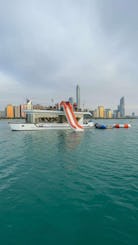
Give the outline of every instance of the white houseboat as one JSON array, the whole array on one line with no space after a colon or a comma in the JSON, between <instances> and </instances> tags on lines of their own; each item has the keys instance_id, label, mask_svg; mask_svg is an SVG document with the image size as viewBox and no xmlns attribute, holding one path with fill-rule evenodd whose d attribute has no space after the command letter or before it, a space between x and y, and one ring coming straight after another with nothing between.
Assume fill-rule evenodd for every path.
<instances>
[{"instance_id":1,"label":"white houseboat","mask_svg":"<svg viewBox=\"0 0 138 245\"><path fill-rule=\"evenodd\" d=\"M68 102L61 101L61 108L62 106L63 110L32 110L34 109L29 110L25 110L26 116L26 121L22 123L16 122L10 122L9 124L12 131L17 131L34 130L63 129L71 129L75 131L82 131L86 128L90 128L94 126L94 124L91 120L91 113L89 112L73 112L72 105Z\"/></svg>"}]
</instances>

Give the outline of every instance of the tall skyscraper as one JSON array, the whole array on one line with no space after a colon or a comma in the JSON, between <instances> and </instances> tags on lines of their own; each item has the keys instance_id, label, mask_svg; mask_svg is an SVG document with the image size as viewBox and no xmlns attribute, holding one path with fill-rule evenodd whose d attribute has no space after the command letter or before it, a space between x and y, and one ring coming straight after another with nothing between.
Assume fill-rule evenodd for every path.
<instances>
[{"instance_id":1,"label":"tall skyscraper","mask_svg":"<svg viewBox=\"0 0 138 245\"><path fill-rule=\"evenodd\" d=\"M120 100L120 104L119 109L120 113L120 117L125 117L125 101L123 96Z\"/></svg>"},{"instance_id":2,"label":"tall skyscraper","mask_svg":"<svg viewBox=\"0 0 138 245\"><path fill-rule=\"evenodd\" d=\"M77 108L80 109L80 88L78 84L76 87L76 98Z\"/></svg>"}]
</instances>

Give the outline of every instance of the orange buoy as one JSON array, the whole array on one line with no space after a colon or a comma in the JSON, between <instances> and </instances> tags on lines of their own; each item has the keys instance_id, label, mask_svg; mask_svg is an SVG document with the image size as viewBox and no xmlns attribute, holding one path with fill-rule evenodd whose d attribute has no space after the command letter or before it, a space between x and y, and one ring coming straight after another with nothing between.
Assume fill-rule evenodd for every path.
<instances>
[{"instance_id":1,"label":"orange buoy","mask_svg":"<svg viewBox=\"0 0 138 245\"><path fill-rule=\"evenodd\" d=\"M120 128L119 124L115 124L114 128L115 127L116 128Z\"/></svg>"},{"instance_id":2,"label":"orange buoy","mask_svg":"<svg viewBox=\"0 0 138 245\"><path fill-rule=\"evenodd\" d=\"M113 127L116 128L130 128L132 126L129 124L114 124Z\"/></svg>"}]
</instances>

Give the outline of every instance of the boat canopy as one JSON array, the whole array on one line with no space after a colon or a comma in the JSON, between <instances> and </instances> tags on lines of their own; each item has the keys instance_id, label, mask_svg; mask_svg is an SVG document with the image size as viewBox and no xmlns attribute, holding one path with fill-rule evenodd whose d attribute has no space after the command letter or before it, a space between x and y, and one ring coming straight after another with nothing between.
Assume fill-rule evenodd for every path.
<instances>
[{"instance_id":1,"label":"boat canopy","mask_svg":"<svg viewBox=\"0 0 138 245\"><path fill-rule=\"evenodd\" d=\"M34 109L36 110L24 110L24 111L26 114L26 122L31 123L37 123L43 121L47 121L47 119L52 119L61 122L65 121L66 116L64 111L58 110L54 111L56 110L38 110ZM79 120L83 119L84 115L87 115L91 117L93 115L89 112L77 112L75 111L74 113L77 119Z\"/></svg>"}]
</instances>

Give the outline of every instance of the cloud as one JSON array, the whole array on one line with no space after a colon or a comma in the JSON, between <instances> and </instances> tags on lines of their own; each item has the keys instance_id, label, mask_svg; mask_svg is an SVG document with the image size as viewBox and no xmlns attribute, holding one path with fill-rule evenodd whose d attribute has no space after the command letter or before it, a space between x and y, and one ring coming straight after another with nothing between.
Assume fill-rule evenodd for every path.
<instances>
[{"instance_id":1,"label":"cloud","mask_svg":"<svg viewBox=\"0 0 138 245\"><path fill-rule=\"evenodd\" d=\"M19 97L18 99L19 96L22 103L22 87L20 83L12 77L7 75L2 72L0 72L0 95L1 93L0 98L0 108L3 109L2 105L5 106L8 104L9 104L14 101L17 102L19 101ZM8 96L11 99L9 100L8 101Z\"/></svg>"},{"instance_id":2,"label":"cloud","mask_svg":"<svg viewBox=\"0 0 138 245\"><path fill-rule=\"evenodd\" d=\"M138 19L136 10L138 3L134 0L130 1L124 0L120 1L106 0L95 0L91 1L87 0L66 1L60 0L59 1L51 0L46 1L42 0L32 0L28 1L14 0L13 1L1 0L0 17L0 72L5 75L7 82L11 79L14 90L14 94L15 102L9 90L4 94L6 103L21 103L19 98L24 98L28 94L36 101L42 103L50 103L52 97L56 101L66 99L71 96L75 96L75 86L79 83L81 90L81 102L85 101L86 105L93 108L100 104L110 107L110 105L116 106L123 95L129 100L132 105L136 94L136 90L132 93L133 87L137 88L137 81L138 77L137 66L138 56L137 45L138 35L136 23ZM1 77L0 86L4 86ZM7 88L11 86L8 84Z\"/></svg>"}]
</instances>

